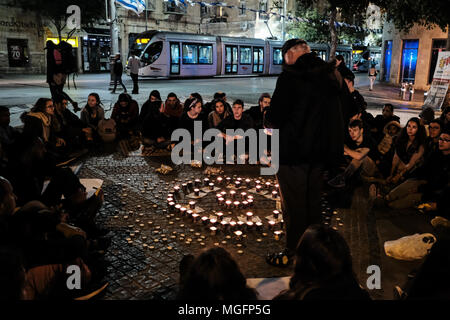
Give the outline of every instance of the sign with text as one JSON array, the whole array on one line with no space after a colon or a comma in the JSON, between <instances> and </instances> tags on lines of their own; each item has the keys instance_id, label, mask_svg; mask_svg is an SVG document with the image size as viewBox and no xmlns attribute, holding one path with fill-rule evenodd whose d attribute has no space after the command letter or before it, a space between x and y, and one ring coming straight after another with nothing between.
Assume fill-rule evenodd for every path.
<instances>
[{"instance_id":1,"label":"sign with text","mask_svg":"<svg viewBox=\"0 0 450 320\"><path fill-rule=\"evenodd\" d=\"M439 53L435 70L432 83L426 99L424 103L424 107L430 107L439 111L444 102L447 94L448 88L450 81L450 51L441 51Z\"/></svg>"}]
</instances>

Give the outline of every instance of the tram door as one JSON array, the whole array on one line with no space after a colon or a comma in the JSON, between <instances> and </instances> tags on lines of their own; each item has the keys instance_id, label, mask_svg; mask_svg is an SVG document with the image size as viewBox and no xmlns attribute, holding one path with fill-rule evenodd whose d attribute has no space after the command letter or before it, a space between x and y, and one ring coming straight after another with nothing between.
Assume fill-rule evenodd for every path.
<instances>
[{"instance_id":1,"label":"tram door","mask_svg":"<svg viewBox=\"0 0 450 320\"><path fill-rule=\"evenodd\" d=\"M254 47L253 50L253 73L262 73L264 68L264 48L260 47Z\"/></svg>"},{"instance_id":2,"label":"tram door","mask_svg":"<svg viewBox=\"0 0 450 320\"><path fill-rule=\"evenodd\" d=\"M226 74L230 74L237 73L238 69L238 50L237 46L230 46L226 45L225 48L225 72Z\"/></svg>"},{"instance_id":3,"label":"tram door","mask_svg":"<svg viewBox=\"0 0 450 320\"><path fill-rule=\"evenodd\" d=\"M174 74L176 75L180 74L180 48L179 43L175 43L173 42L171 43L170 44L170 74Z\"/></svg>"}]
</instances>

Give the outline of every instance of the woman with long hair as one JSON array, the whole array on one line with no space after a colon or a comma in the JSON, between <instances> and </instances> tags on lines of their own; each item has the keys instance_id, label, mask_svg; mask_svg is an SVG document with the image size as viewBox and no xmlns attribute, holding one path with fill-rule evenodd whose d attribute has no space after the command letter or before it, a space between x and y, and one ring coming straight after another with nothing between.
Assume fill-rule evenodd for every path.
<instances>
[{"instance_id":1,"label":"woman with long hair","mask_svg":"<svg viewBox=\"0 0 450 320\"><path fill-rule=\"evenodd\" d=\"M96 131L98 126L99 121L104 119L104 110L101 105L101 101L99 95L96 93L90 93L88 97L87 103L81 112L80 118L83 122L86 125Z\"/></svg>"},{"instance_id":2,"label":"woman with long hair","mask_svg":"<svg viewBox=\"0 0 450 320\"><path fill-rule=\"evenodd\" d=\"M257 296L255 291L246 285L246 279L240 270L236 262L226 250L220 247L212 248L202 253L197 258L191 259L188 266L184 266L185 272L180 276L183 280L179 296L180 299L200 301L225 300L256 300Z\"/></svg>"},{"instance_id":3,"label":"woman with long hair","mask_svg":"<svg viewBox=\"0 0 450 320\"><path fill-rule=\"evenodd\" d=\"M410 118L400 133L395 145L395 153L393 158L390 176L387 178L387 182L396 184L404 179L404 176L409 172L416 168L420 163L423 157L424 151L424 146L426 138L425 128L417 117Z\"/></svg>"},{"instance_id":4,"label":"woman with long hair","mask_svg":"<svg viewBox=\"0 0 450 320\"><path fill-rule=\"evenodd\" d=\"M282 292L273 300L293 300L326 299L354 299L369 300L370 298L367 292L360 287L357 280L352 267L352 259L349 248L344 238L336 231L331 228L320 225L311 225L304 233L299 241L295 254L295 260L294 275L291 277L288 290Z\"/></svg>"},{"instance_id":5,"label":"woman with long hair","mask_svg":"<svg viewBox=\"0 0 450 320\"><path fill-rule=\"evenodd\" d=\"M210 128L217 128L217 127L220 123L223 120L229 116L230 116L230 111L229 113L227 109L226 111L225 102L221 99L215 99L212 104L214 110L209 113L208 118L208 123Z\"/></svg>"}]
</instances>

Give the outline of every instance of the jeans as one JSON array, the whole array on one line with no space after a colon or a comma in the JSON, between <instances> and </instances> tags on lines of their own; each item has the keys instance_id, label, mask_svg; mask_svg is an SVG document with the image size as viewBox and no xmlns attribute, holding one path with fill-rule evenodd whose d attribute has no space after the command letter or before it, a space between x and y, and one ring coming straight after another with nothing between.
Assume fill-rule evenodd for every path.
<instances>
[{"instance_id":1,"label":"jeans","mask_svg":"<svg viewBox=\"0 0 450 320\"><path fill-rule=\"evenodd\" d=\"M134 94L138 94L139 93L138 80L138 74L131 73L130 75L133 81L133 89L132 93Z\"/></svg>"},{"instance_id":2,"label":"jeans","mask_svg":"<svg viewBox=\"0 0 450 320\"><path fill-rule=\"evenodd\" d=\"M423 184L428 183L424 180L408 179L393 189L388 195L389 207L396 209L410 208L420 203L422 196L422 194L418 192L418 187Z\"/></svg>"},{"instance_id":3,"label":"jeans","mask_svg":"<svg viewBox=\"0 0 450 320\"><path fill-rule=\"evenodd\" d=\"M127 92L126 88L123 83L121 77L121 75L114 75L114 83L113 92L115 92L117 86L117 82L118 83L122 86L125 93Z\"/></svg>"}]
</instances>

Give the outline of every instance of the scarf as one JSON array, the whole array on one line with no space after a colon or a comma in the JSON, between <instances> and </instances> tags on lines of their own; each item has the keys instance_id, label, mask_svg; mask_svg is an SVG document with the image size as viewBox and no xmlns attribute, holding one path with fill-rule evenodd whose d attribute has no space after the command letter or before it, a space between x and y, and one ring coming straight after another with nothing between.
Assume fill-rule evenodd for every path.
<instances>
[{"instance_id":1,"label":"scarf","mask_svg":"<svg viewBox=\"0 0 450 320\"><path fill-rule=\"evenodd\" d=\"M44 142L48 142L48 141L50 134L51 117L50 117L46 115L42 112L29 112L28 115L29 116L37 118L41 120L42 126L43 131L42 129L43 138Z\"/></svg>"}]
</instances>

